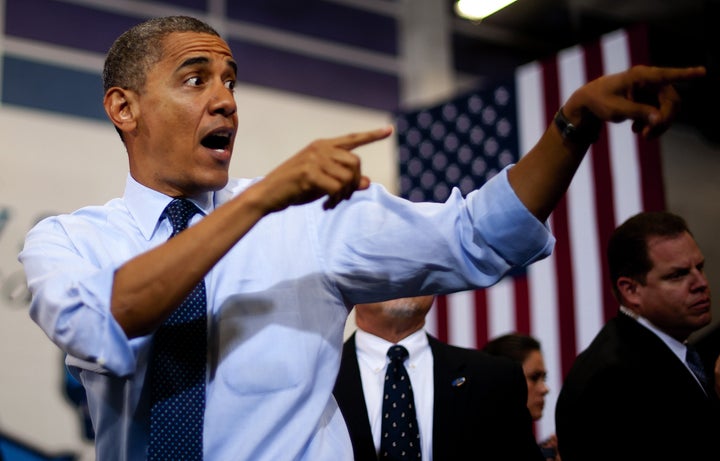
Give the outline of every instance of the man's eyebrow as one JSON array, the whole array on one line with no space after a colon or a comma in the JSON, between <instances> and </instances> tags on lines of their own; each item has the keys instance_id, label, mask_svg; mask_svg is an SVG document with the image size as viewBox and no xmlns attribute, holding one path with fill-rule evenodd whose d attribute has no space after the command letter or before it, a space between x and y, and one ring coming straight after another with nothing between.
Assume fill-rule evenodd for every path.
<instances>
[{"instance_id":1,"label":"man's eyebrow","mask_svg":"<svg viewBox=\"0 0 720 461\"><path fill-rule=\"evenodd\" d=\"M189 58L182 62L182 63L179 67L178 65L178 70L179 70L185 67L189 67L200 64L207 64L210 60L206 57L199 56L197 57L193 57Z\"/></svg>"},{"instance_id":2,"label":"man's eyebrow","mask_svg":"<svg viewBox=\"0 0 720 461\"><path fill-rule=\"evenodd\" d=\"M189 58L182 62L178 69L179 70L183 68L201 64L205 64L209 63L209 58L202 56L194 57ZM235 74L237 74L238 67L236 62L233 60L228 60L227 62L228 66L232 69Z\"/></svg>"}]
</instances>

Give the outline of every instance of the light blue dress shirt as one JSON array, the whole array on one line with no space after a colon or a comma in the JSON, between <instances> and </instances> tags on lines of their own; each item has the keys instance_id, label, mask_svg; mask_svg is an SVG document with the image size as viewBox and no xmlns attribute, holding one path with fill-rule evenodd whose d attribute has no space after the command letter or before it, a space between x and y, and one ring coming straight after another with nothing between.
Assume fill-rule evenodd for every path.
<instances>
[{"instance_id":1,"label":"light blue dress shirt","mask_svg":"<svg viewBox=\"0 0 720 461\"><path fill-rule=\"evenodd\" d=\"M335 461L352 459L352 448L345 424L332 393L340 361L346 317L353 304L435 292L446 293L492 285L514 265L525 265L549 255L555 242L547 227L528 212L508 185L506 170L464 200L456 189L445 204L412 204L374 185L331 210L322 210L322 200L270 214L257 223L207 275L209 338L206 410L204 424L204 452L206 460L282 460ZM30 316L67 355L66 364L86 388L95 431L97 460L145 460L148 441L149 411L145 377L152 335L129 340L109 312L114 271L131 258L165 242L172 231L168 222L160 216L171 198L143 186L128 176L124 197L41 221L29 232L19 259L24 266L32 296ZM242 192L253 180L231 180L223 190L193 200L206 214Z\"/></svg>"}]
</instances>

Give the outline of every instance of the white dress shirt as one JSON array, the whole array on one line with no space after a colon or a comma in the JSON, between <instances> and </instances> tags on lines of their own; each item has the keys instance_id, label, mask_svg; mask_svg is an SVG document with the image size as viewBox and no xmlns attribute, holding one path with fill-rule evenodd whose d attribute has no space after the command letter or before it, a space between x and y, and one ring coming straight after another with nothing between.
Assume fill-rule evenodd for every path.
<instances>
[{"instance_id":1,"label":"white dress shirt","mask_svg":"<svg viewBox=\"0 0 720 461\"><path fill-rule=\"evenodd\" d=\"M434 398L433 363L433 357L425 330L421 329L397 343L405 347L410 354L404 363L412 385L421 443L422 461L432 461L433 404ZM359 368L371 428L376 449L379 453L382 419L382 402L384 390L384 380L389 362L387 351L394 344L358 328L355 337Z\"/></svg>"},{"instance_id":2,"label":"white dress shirt","mask_svg":"<svg viewBox=\"0 0 720 461\"><path fill-rule=\"evenodd\" d=\"M513 265L524 265L547 256L555 243L547 228L528 212L511 189L505 169L482 188L463 198L457 189L445 203L412 203L394 196L376 183L329 211L322 208L323 199L264 216L205 276L208 300L208 367L203 441L205 459L266 461L289 460L335 461L352 459L352 447L346 426L332 394L339 367L346 317L353 304L434 292L440 288L450 292L488 286L498 281ZM32 297L29 315L67 356L66 363L87 391L89 408L96 434L96 457L103 461L133 461L145 459L149 434L148 400L143 389L152 335L128 339L110 311L114 272L128 260L167 241L171 227L161 214L172 198L138 184L128 175L124 196L101 206L93 206L40 221L28 234L19 259L23 263ZM254 180L233 178L224 189L192 199L206 215L240 193Z\"/></svg>"}]
</instances>

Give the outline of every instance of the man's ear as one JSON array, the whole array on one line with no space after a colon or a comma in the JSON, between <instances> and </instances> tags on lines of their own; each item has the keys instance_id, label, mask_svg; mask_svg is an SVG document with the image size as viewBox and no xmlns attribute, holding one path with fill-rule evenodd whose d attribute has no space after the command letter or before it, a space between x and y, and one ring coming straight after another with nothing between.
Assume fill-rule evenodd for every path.
<instances>
[{"instance_id":1,"label":"man's ear","mask_svg":"<svg viewBox=\"0 0 720 461\"><path fill-rule=\"evenodd\" d=\"M635 280L629 277L619 277L616 282L617 288L623 299L623 302L628 308L639 305L639 296L638 289L639 283Z\"/></svg>"},{"instance_id":2,"label":"man's ear","mask_svg":"<svg viewBox=\"0 0 720 461\"><path fill-rule=\"evenodd\" d=\"M129 133L135 130L137 126L137 105L134 91L124 89L117 87L111 87L105 94L103 103L106 113L112 122L118 129L124 133Z\"/></svg>"}]
</instances>

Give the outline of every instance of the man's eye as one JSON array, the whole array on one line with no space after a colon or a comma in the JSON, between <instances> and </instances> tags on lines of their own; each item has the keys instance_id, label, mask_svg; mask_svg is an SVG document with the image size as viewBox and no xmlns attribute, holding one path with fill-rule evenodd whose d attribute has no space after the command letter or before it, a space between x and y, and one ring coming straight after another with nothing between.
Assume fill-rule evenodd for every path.
<instances>
[{"instance_id":1,"label":"man's eye","mask_svg":"<svg viewBox=\"0 0 720 461\"><path fill-rule=\"evenodd\" d=\"M225 86L230 90L234 90L236 83L236 81L234 80L229 80L225 82Z\"/></svg>"},{"instance_id":2,"label":"man's eye","mask_svg":"<svg viewBox=\"0 0 720 461\"><path fill-rule=\"evenodd\" d=\"M197 86L203 83L200 77L198 76L193 76L195 77L191 77L186 80L186 84L193 86Z\"/></svg>"},{"instance_id":3,"label":"man's eye","mask_svg":"<svg viewBox=\"0 0 720 461\"><path fill-rule=\"evenodd\" d=\"M670 274L670 277L668 277L672 280L675 280L680 279L687 275L687 272L685 271L680 271L682 272L677 272Z\"/></svg>"}]
</instances>

